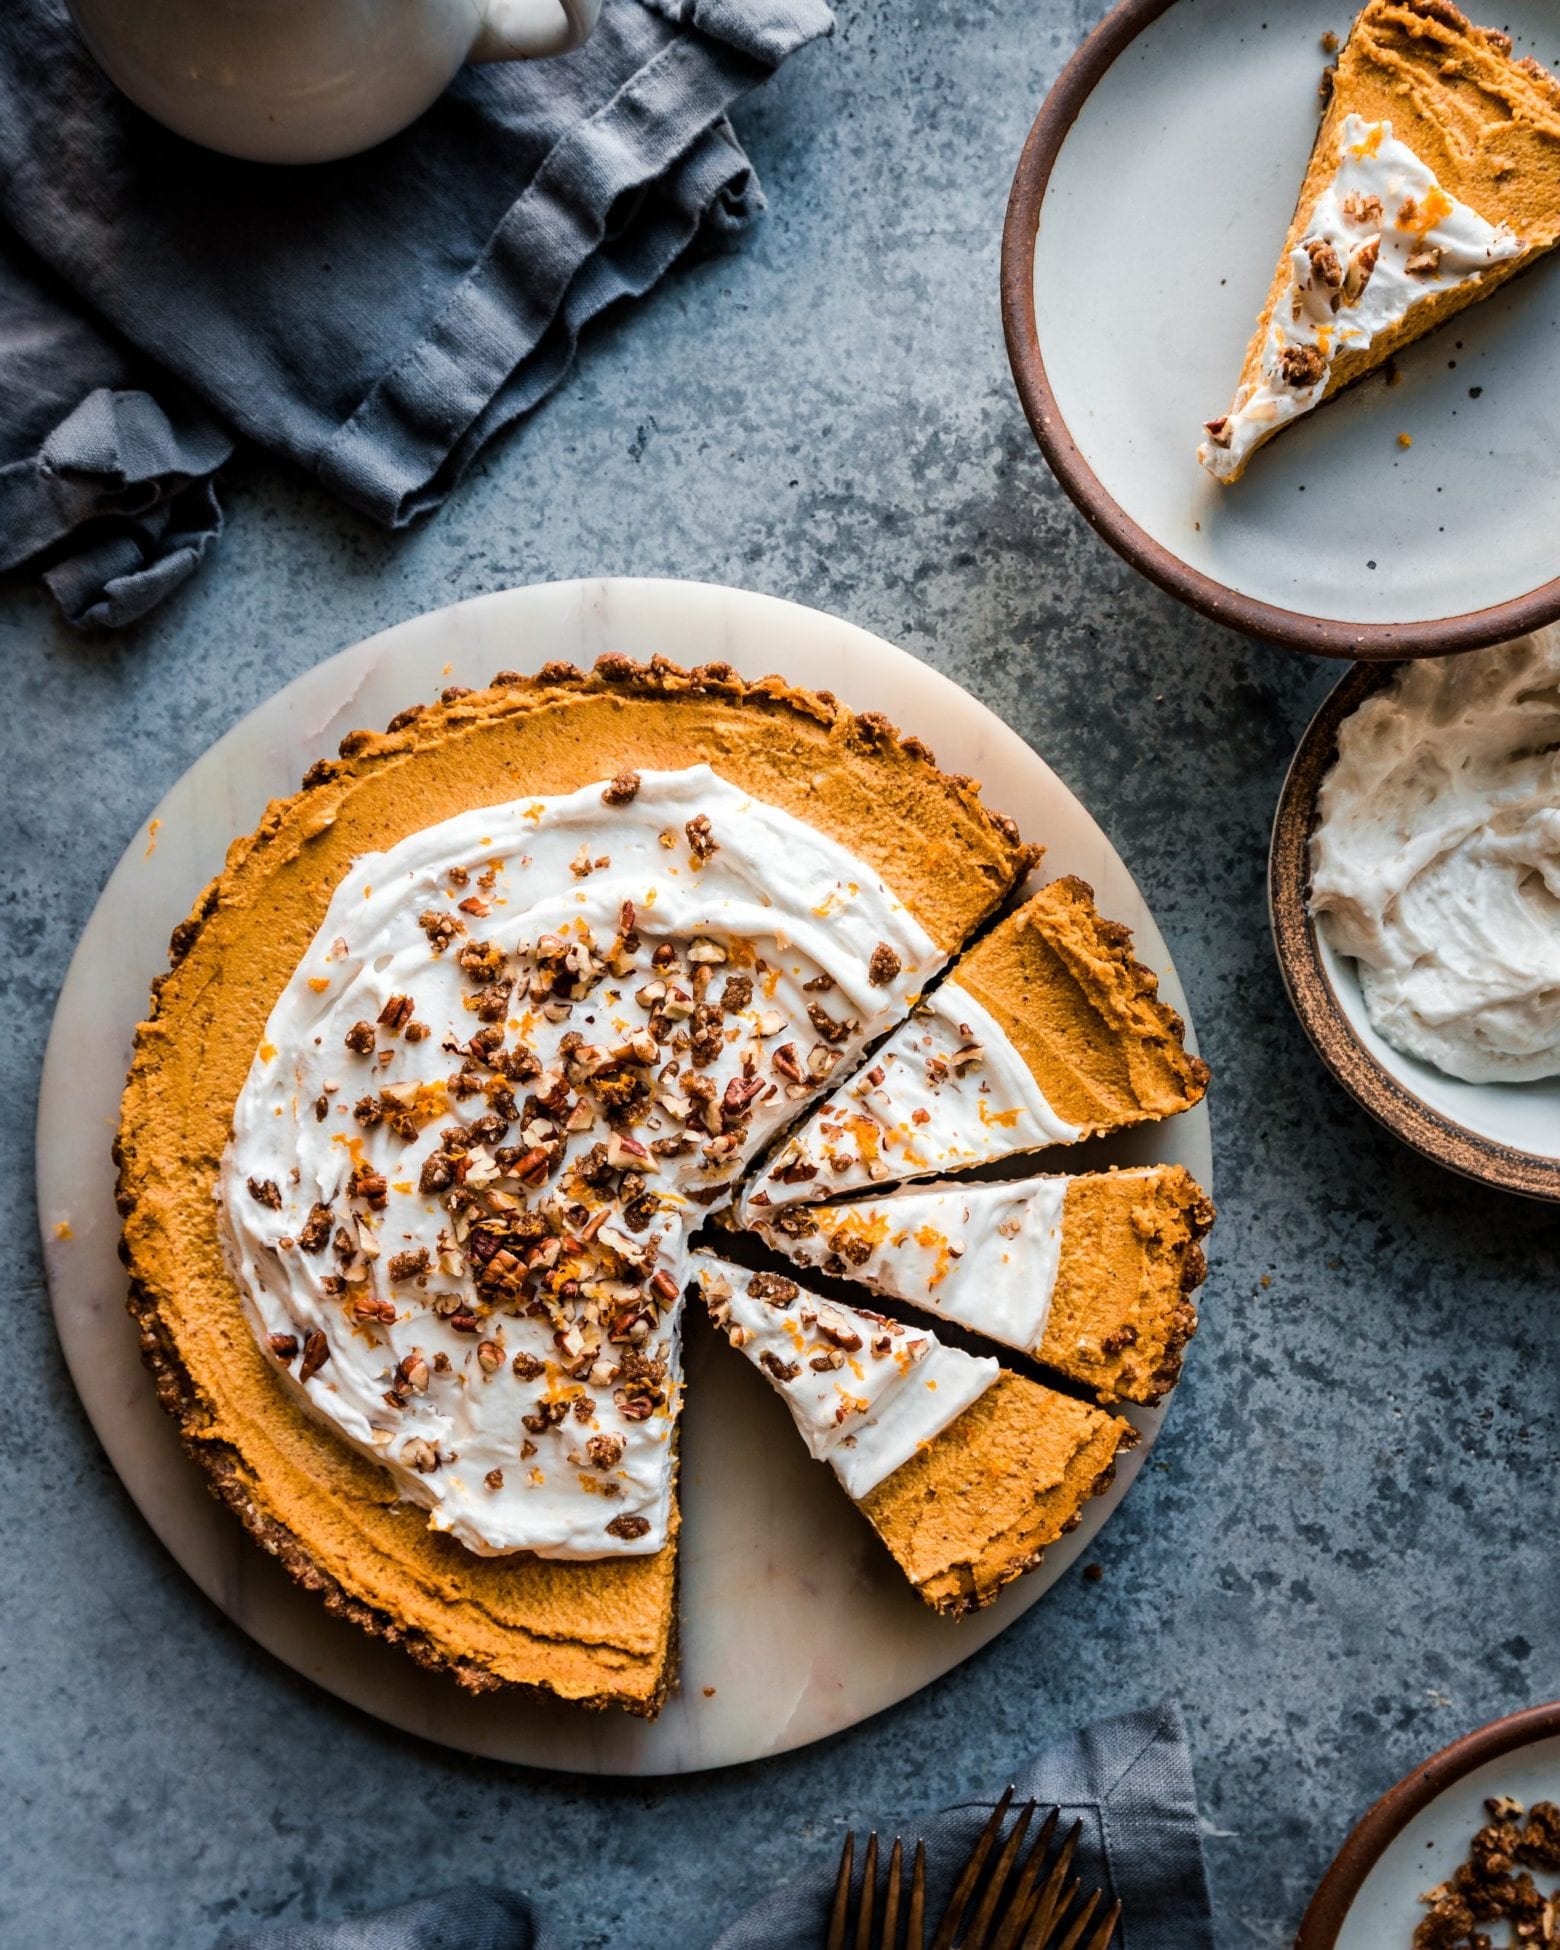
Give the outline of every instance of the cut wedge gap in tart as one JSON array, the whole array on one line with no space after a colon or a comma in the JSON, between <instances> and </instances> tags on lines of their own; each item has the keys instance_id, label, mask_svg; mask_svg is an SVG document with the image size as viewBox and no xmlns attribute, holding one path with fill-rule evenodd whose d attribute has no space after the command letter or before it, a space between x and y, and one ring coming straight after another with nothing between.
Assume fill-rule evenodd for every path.
<instances>
[{"instance_id":1,"label":"cut wedge gap in tart","mask_svg":"<svg viewBox=\"0 0 1560 1950\"><path fill-rule=\"evenodd\" d=\"M751 1215L751 1231L794 1264L862 1284L882 1300L901 1301L1023 1353L1102 1399L1154 1404L1174 1385L1198 1319L1193 1296L1207 1269L1200 1243L1214 1220L1212 1205L1183 1166L1157 1165L1080 1176L913 1186L840 1204L791 1204Z\"/></svg>"},{"instance_id":2,"label":"cut wedge gap in tart","mask_svg":"<svg viewBox=\"0 0 1560 1950\"><path fill-rule=\"evenodd\" d=\"M1175 1115L1199 1102L1207 1089L1208 1067L1184 1048L1184 1023L1158 996L1157 978L1134 959L1129 930L1100 916L1085 882L1067 877L1048 885L994 927L954 966L906 1023L792 1135L738 1203L744 1224L780 1204L970 1169Z\"/></svg>"}]
</instances>

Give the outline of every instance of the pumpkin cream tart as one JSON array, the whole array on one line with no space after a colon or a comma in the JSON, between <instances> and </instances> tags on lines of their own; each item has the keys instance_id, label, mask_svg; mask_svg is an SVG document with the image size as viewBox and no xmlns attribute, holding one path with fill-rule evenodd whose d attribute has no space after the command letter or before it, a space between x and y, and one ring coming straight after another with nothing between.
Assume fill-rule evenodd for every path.
<instances>
[{"instance_id":1,"label":"pumpkin cream tart","mask_svg":"<svg viewBox=\"0 0 1560 1950\"><path fill-rule=\"evenodd\" d=\"M1190 1108L1206 1093L1208 1067L1184 1049L1184 1024L1157 996L1157 978L1134 959L1130 931L1099 916L1087 884L1069 877L1050 884L996 926L962 958L905 1025L877 1051L865 1072L845 1083L786 1144L741 1206L749 1223L775 1205L797 1200L815 1201L848 1189L952 1172L1161 1119Z\"/></svg>"},{"instance_id":2,"label":"pumpkin cream tart","mask_svg":"<svg viewBox=\"0 0 1560 1950\"><path fill-rule=\"evenodd\" d=\"M136 1046L117 1143L125 1255L146 1357L190 1450L254 1536L331 1608L476 1690L508 1684L653 1715L673 1674L681 1303L692 1233L754 1158L885 1035L1029 870L1036 853L912 738L778 680L605 658L588 674L562 664L401 713L383 734L354 732L243 840L177 932ZM1120 1439L1106 1417L1050 1442L1049 1482L974 1547L910 1512L935 1443L868 1495L864 1505L929 1599L949 1609L980 1601L1067 1518ZM1003 1381L970 1406L990 1458L1042 1420Z\"/></svg>"},{"instance_id":3,"label":"pumpkin cream tart","mask_svg":"<svg viewBox=\"0 0 1560 1950\"><path fill-rule=\"evenodd\" d=\"M935 1335L823 1298L781 1274L754 1272L701 1252L696 1261L700 1291L718 1327L760 1369L785 1401L812 1455L828 1464L926 1604L951 1617L988 1606L1004 1586L1040 1562L1045 1549L1079 1522L1084 1504L1110 1483L1117 1455L1138 1439L1128 1422L940 1342Z\"/></svg>"},{"instance_id":4,"label":"pumpkin cream tart","mask_svg":"<svg viewBox=\"0 0 1560 1950\"><path fill-rule=\"evenodd\" d=\"M1200 1243L1214 1219L1212 1205L1183 1166L1158 1165L1068 1177L1052 1176L997 1183L918 1186L842 1204L791 1204L752 1216L752 1231L794 1262L838 1278L859 1280L882 1299L904 1301L1023 1352L1108 1401L1157 1402L1178 1380L1183 1353L1198 1324L1192 1295L1207 1271Z\"/></svg>"},{"instance_id":5,"label":"pumpkin cream tart","mask_svg":"<svg viewBox=\"0 0 1560 1950\"><path fill-rule=\"evenodd\" d=\"M1230 410L1207 423L1198 458L1223 483L1238 481L1256 450L1281 430L1505 283L1560 242L1560 84L1532 58L1515 59L1506 33L1473 25L1450 0L1372 0L1358 16L1328 81L1329 99L1264 310L1257 324Z\"/></svg>"}]
</instances>

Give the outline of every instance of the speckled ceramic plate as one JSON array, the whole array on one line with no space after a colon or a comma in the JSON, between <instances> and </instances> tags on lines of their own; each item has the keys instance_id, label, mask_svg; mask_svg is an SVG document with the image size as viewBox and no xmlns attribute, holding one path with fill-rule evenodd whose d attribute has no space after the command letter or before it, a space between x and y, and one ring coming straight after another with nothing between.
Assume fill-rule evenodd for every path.
<instances>
[{"instance_id":1,"label":"speckled ceramic plate","mask_svg":"<svg viewBox=\"0 0 1560 1950\"><path fill-rule=\"evenodd\" d=\"M776 1754L839 1731L912 1694L1011 1626L1090 1546L1140 1470L1166 1410L1128 1411L1144 1437L1077 1529L980 1616L950 1624L921 1604L823 1465L811 1461L771 1387L692 1318L682 1451L681 1686L655 1723L502 1693L475 1698L322 1610L213 1501L143 1373L125 1299L109 1146L134 1032L173 926L221 863L227 844L355 726L374 725L452 682L482 686L501 668L534 669L553 658L588 664L607 652L690 664L726 660L752 679L774 671L929 734L942 763L983 780L988 799L1048 846L1046 871L1089 880L1104 911L1133 928L1140 958L1158 972L1166 999L1185 1014L1185 999L1150 911L1123 864L1085 809L1019 737L956 685L880 639L820 612L746 592L680 582L603 580L508 590L414 619L341 653L295 680L231 730L174 787L124 854L87 925L61 993L45 1062L38 1129L38 1199L55 1320L74 1381L109 1457L141 1510L185 1570L245 1631L302 1674L389 1724L472 1753L540 1766L610 1774L673 1774ZM1181 1118L1049 1160L1053 1170L1165 1159L1211 1183L1208 1118L1204 1104Z\"/></svg>"},{"instance_id":2,"label":"speckled ceramic plate","mask_svg":"<svg viewBox=\"0 0 1560 1950\"><path fill-rule=\"evenodd\" d=\"M1269 866L1269 898L1275 948L1290 1000L1325 1065L1359 1103L1396 1135L1433 1161L1501 1189L1560 1202L1560 1079L1520 1084L1475 1084L1456 1079L1391 1047L1370 1023L1353 958L1338 954L1309 915L1309 842L1316 822L1318 792L1334 759L1342 723L1372 691L1391 679L1390 665L1353 670L1331 693L1308 729L1290 766L1275 815Z\"/></svg>"},{"instance_id":3,"label":"speckled ceramic plate","mask_svg":"<svg viewBox=\"0 0 1560 1950\"><path fill-rule=\"evenodd\" d=\"M1387 1793L1351 1832L1308 1908L1296 1939L1295 1950L1406 1950L1424 1913L1420 1896L1443 1882L1466 1858L1473 1834L1488 1821L1485 1799L1505 1796L1530 1807L1537 1799L1560 1800L1560 1702L1551 1702L1487 1725L1467 1735L1422 1764ZM1548 1888L1555 1879L1539 1874L1540 1888Z\"/></svg>"},{"instance_id":4,"label":"speckled ceramic plate","mask_svg":"<svg viewBox=\"0 0 1560 1950\"><path fill-rule=\"evenodd\" d=\"M1389 658L1440 653L1508 639L1559 615L1560 391L1551 381L1560 297L1560 259L1550 259L1398 359L1399 385L1373 377L1283 433L1233 488L1221 488L1195 460L1204 420L1227 408L1316 136L1323 33L1345 34L1355 11L1349 0L1123 0L1079 49L1034 122L1014 181L1003 242L1002 297L1008 349L1021 398L1045 456L1086 517L1138 569L1197 609L1246 631L1324 655ZM1551 0L1464 0L1474 15L1510 30L1518 50L1560 68L1560 12Z\"/></svg>"}]
</instances>

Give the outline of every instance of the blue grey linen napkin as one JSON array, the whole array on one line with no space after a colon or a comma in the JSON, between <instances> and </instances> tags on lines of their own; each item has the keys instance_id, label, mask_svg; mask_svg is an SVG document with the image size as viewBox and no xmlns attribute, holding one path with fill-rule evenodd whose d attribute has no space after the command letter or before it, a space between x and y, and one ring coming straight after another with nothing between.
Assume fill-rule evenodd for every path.
<instances>
[{"instance_id":1,"label":"blue grey linen napkin","mask_svg":"<svg viewBox=\"0 0 1560 1950\"><path fill-rule=\"evenodd\" d=\"M1042 1751L1017 1777L1018 1798L1061 1807L1064 1822L1082 1821L1077 1872L1124 1905L1119 1950L1212 1950L1213 1936L1189 1753L1179 1707L1169 1702L1070 1734ZM246 1938L237 1950L555 1950L556 1941L528 1900L478 1888L455 1890L373 1916L325 1926L295 1926ZM711 1950L817 1950L823 1940L836 1866L831 1859L747 1912L720 1935ZM996 1794L960 1803L907 1828L927 1839L929 1914L935 1918L997 1798Z\"/></svg>"},{"instance_id":2,"label":"blue grey linen napkin","mask_svg":"<svg viewBox=\"0 0 1560 1950\"><path fill-rule=\"evenodd\" d=\"M1076 1869L1088 1885L1098 1886L1124 1907L1117 1941L1123 1950L1213 1950L1211 1915L1188 1746L1179 1707L1170 1703L1104 1721L1066 1736L1046 1748L1016 1776L1017 1802L1033 1798L1041 1808L1060 1806L1063 1822L1082 1821ZM721 1934L712 1950L816 1950L823 1941L836 1865L833 1861L760 1903ZM937 1917L1001 1789L934 1814L920 1829L907 1820L906 1834L923 1833L927 1842L928 1914Z\"/></svg>"},{"instance_id":3,"label":"blue grey linen napkin","mask_svg":"<svg viewBox=\"0 0 1560 1950\"><path fill-rule=\"evenodd\" d=\"M581 327L617 299L644 294L695 240L730 241L754 220L764 200L726 116L731 104L834 22L825 0L610 0L592 39L561 60L468 68L418 123L373 151L337 163L279 169L221 158L163 130L119 95L86 53L59 0L10 0L0 11L0 570L36 567L73 621L117 627L141 615L194 569L221 522L211 480L238 434L298 463L338 497L394 528L439 504L485 440L542 401L567 373Z\"/></svg>"}]
</instances>

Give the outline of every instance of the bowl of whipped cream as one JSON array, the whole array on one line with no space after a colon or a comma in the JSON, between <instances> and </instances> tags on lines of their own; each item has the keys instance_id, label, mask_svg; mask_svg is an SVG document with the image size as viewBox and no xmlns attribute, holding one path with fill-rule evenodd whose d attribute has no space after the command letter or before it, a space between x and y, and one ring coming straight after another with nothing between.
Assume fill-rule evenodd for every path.
<instances>
[{"instance_id":1,"label":"bowl of whipped cream","mask_svg":"<svg viewBox=\"0 0 1560 1950\"><path fill-rule=\"evenodd\" d=\"M1358 667L1328 696L1292 762L1275 818L1269 884L1275 942L1289 997L1325 1064L1365 1108L1413 1147L1443 1165L1507 1190L1560 1202L1560 627L1486 649L1392 666Z\"/></svg>"}]
</instances>

